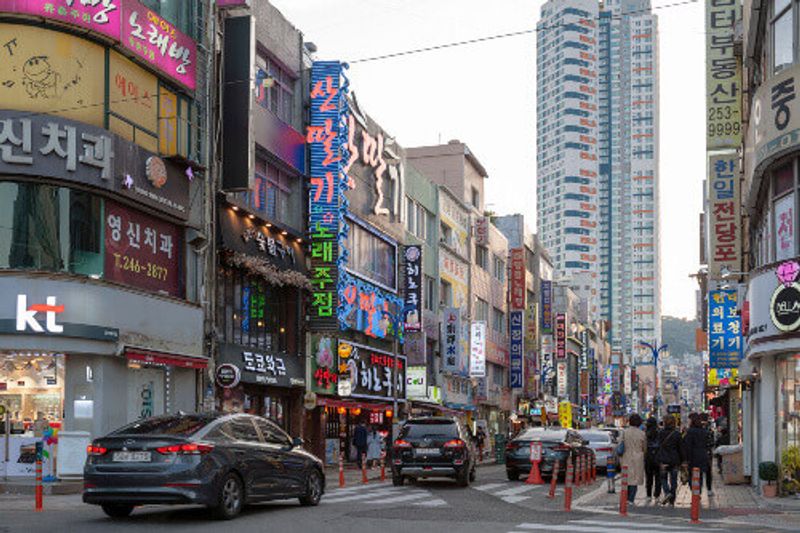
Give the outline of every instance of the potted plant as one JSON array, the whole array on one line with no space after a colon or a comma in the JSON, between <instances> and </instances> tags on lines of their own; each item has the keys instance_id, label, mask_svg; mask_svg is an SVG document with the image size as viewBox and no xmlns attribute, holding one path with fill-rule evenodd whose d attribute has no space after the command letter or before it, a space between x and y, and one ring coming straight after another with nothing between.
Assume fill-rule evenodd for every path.
<instances>
[{"instance_id":1,"label":"potted plant","mask_svg":"<svg viewBox=\"0 0 800 533\"><path fill-rule=\"evenodd\" d=\"M771 498L777 496L777 486L772 483L778 480L779 470L777 464L771 461L760 462L758 470L760 479L767 482L767 484L762 486L762 492L764 497Z\"/></svg>"},{"instance_id":2,"label":"potted plant","mask_svg":"<svg viewBox=\"0 0 800 533\"><path fill-rule=\"evenodd\" d=\"M783 472L782 494L796 494L800 493L800 447L796 446L789 446L781 453L781 465Z\"/></svg>"}]
</instances>

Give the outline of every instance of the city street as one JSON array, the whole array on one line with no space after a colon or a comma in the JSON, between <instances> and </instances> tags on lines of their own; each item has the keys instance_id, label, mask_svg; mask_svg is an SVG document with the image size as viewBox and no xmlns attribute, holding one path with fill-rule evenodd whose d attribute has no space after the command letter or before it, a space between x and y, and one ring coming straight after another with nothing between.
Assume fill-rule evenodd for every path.
<instances>
[{"instance_id":1,"label":"city street","mask_svg":"<svg viewBox=\"0 0 800 533\"><path fill-rule=\"evenodd\" d=\"M432 480L396 488L389 482L372 481L368 484L350 484L343 489L330 486L320 505L314 508L300 507L295 501L271 503L247 508L241 516L231 522L215 522L204 509L189 506L173 507L154 506L136 509L130 518L112 522L98 508L81 503L79 495L46 497L44 513L33 513L33 499L29 496L0 496L1 532L61 532L126 531L218 531L224 529L240 532L260 531L391 532L440 532L444 531L473 532L562 531L592 533L633 529L639 533L652 532L674 533L684 531L796 531L797 517L761 509L739 509L748 513L748 517L721 509L703 512L701 525L689 524L689 509L681 504L681 497L674 509L636 506L630 509L628 518L620 518L610 502L619 497L606 495L604 478L589 487L575 489L573 509L570 513L563 512L562 484L554 501L546 497L549 486L507 481L503 465L479 467L477 481L465 490L447 481Z\"/></svg>"}]
</instances>

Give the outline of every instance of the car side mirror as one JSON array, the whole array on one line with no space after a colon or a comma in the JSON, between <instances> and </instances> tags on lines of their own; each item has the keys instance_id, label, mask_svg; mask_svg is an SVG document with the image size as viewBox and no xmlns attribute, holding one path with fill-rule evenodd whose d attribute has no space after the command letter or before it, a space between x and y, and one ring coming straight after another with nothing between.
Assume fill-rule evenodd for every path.
<instances>
[{"instance_id":1,"label":"car side mirror","mask_svg":"<svg viewBox=\"0 0 800 533\"><path fill-rule=\"evenodd\" d=\"M587 446L589 445L589 441L587 440L582 440L582 444L583 446Z\"/></svg>"},{"instance_id":2,"label":"car side mirror","mask_svg":"<svg viewBox=\"0 0 800 533\"><path fill-rule=\"evenodd\" d=\"M299 437L294 437L291 442L291 447L293 448L302 447L304 443L303 439Z\"/></svg>"}]
</instances>

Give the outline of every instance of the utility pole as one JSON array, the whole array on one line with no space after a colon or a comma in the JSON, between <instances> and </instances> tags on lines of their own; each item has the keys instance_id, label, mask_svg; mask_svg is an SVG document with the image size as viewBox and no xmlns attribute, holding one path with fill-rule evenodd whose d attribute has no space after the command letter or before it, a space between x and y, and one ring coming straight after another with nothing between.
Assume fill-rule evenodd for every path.
<instances>
[{"instance_id":1,"label":"utility pole","mask_svg":"<svg viewBox=\"0 0 800 533\"><path fill-rule=\"evenodd\" d=\"M658 363L660 352L667 349L669 345L665 344L658 346L656 340L651 344L640 340L640 346L647 348L651 351L652 363L644 363L647 364L653 364L655 368L655 386L656 388L654 401L655 403L655 412L656 418L659 418L660 412L660 397Z\"/></svg>"}]
</instances>

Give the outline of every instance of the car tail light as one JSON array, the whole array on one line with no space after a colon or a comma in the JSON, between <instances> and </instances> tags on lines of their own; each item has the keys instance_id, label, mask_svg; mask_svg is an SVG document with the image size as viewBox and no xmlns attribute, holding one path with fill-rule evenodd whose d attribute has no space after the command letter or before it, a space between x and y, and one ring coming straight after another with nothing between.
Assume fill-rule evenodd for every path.
<instances>
[{"instance_id":1,"label":"car tail light","mask_svg":"<svg viewBox=\"0 0 800 533\"><path fill-rule=\"evenodd\" d=\"M410 448L412 447L411 443L402 439L397 439L394 443L394 447L397 448Z\"/></svg>"},{"instance_id":2,"label":"car tail light","mask_svg":"<svg viewBox=\"0 0 800 533\"><path fill-rule=\"evenodd\" d=\"M443 446L445 448L461 448L465 447L465 442L460 439L452 439L452 440L445 442Z\"/></svg>"},{"instance_id":3,"label":"car tail light","mask_svg":"<svg viewBox=\"0 0 800 533\"><path fill-rule=\"evenodd\" d=\"M571 448L569 446L565 445L560 445L552 448L553 451L564 452L569 452Z\"/></svg>"},{"instance_id":4,"label":"car tail light","mask_svg":"<svg viewBox=\"0 0 800 533\"><path fill-rule=\"evenodd\" d=\"M173 445L156 448L156 451L162 454L179 454L198 455L211 452L214 448L214 444L202 443L189 443L187 444Z\"/></svg>"},{"instance_id":5,"label":"car tail light","mask_svg":"<svg viewBox=\"0 0 800 533\"><path fill-rule=\"evenodd\" d=\"M612 448L599 448L595 451L600 452L611 452L612 450Z\"/></svg>"},{"instance_id":6,"label":"car tail light","mask_svg":"<svg viewBox=\"0 0 800 533\"><path fill-rule=\"evenodd\" d=\"M89 445L87 448L87 454L91 456L101 456L107 453L108 449L104 447L93 445Z\"/></svg>"}]
</instances>

